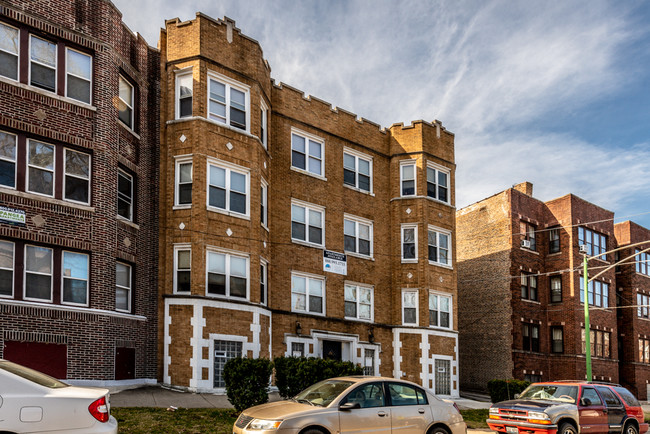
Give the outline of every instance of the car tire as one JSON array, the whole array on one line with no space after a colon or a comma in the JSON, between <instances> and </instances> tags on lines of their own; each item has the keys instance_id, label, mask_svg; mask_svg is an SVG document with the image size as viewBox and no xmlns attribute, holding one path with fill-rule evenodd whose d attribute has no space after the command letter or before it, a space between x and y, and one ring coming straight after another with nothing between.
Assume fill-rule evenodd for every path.
<instances>
[{"instance_id":1,"label":"car tire","mask_svg":"<svg viewBox=\"0 0 650 434\"><path fill-rule=\"evenodd\" d=\"M557 434L578 434L576 429L575 426L570 423L566 422L563 422L559 427Z\"/></svg>"},{"instance_id":2,"label":"car tire","mask_svg":"<svg viewBox=\"0 0 650 434\"><path fill-rule=\"evenodd\" d=\"M317 428L310 428L306 430L301 432L300 434L325 434L324 431L321 430Z\"/></svg>"},{"instance_id":3,"label":"car tire","mask_svg":"<svg viewBox=\"0 0 650 434\"><path fill-rule=\"evenodd\" d=\"M634 424L630 422L628 422L625 426L623 433L626 434L638 434L638 430Z\"/></svg>"},{"instance_id":4,"label":"car tire","mask_svg":"<svg viewBox=\"0 0 650 434\"><path fill-rule=\"evenodd\" d=\"M450 434L448 430L445 428L441 426L437 426L430 429L427 434Z\"/></svg>"}]
</instances>

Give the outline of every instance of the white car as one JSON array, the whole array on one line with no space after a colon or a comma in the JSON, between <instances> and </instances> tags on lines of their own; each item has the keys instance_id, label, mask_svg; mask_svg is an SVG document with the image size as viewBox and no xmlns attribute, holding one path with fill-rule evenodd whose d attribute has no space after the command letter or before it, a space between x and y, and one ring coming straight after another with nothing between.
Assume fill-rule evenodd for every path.
<instances>
[{"instance_id":1,"label":"white car","mask_svg":"<svg viewBox=\"0 0 650 434\"><path fill-rule=\"evenodd\" d=\"M39 372L0 358L0 433L45 433L51 434L62 433L117 433L117 421L110 414L109 394L107 389L71 386Z\"/></svg>"}]
</instances>

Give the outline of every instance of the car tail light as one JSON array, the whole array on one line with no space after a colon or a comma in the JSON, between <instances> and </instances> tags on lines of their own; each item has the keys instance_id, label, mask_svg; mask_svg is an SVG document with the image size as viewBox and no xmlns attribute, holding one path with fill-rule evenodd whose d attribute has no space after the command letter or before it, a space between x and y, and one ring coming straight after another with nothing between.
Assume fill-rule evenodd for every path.
<instances>
[{"instance_id":1,"label":"car tail light","mask_svg":"<svg viewBox=\"0 0 650 434\"><path fill-rule=\"evenodd\" d=\"M108 422L110 416L108 406L106 401L106 397L101 397L89 405L88 409L90 413L94 418L103 423Z\"/></svg>"}]
</instances>

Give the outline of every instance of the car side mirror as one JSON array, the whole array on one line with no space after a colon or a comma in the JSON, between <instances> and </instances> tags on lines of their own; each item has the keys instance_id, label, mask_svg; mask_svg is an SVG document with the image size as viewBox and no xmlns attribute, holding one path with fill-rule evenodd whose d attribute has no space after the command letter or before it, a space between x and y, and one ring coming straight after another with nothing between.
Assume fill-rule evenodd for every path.
<instances>
[{"instance_id":1,"label":"car side mirror","mask_svg":"<svg viewBox=\"0 0 650 434\"><path fill-rule=\"evenodd\" d=\"M515 394L514 395L514 399L519 399L521 395L519 394L521 393L517 393Z\"/></svg>"},{"instance_id":2,"label":"car side mirror","mask_svg":"<svg viewBox=\"0 0 650 434\"><path fill-rule=\"evenodd\" d=\"M360 403L356 402L347 402L339 406L339 409L344 411L348 410L357 409L361 408Z\"/></svg>"},{"instance_id":3,"label":"car side mirror","mask_svg":"<svg viewBox=\"0 0 650 434\"><path fill-rule=\"evenodd\" d=\"M585 406L590 406L592 404L589 398L583 397L580 401L581 405L587 407Z\"/></svg>"}]
</instances>

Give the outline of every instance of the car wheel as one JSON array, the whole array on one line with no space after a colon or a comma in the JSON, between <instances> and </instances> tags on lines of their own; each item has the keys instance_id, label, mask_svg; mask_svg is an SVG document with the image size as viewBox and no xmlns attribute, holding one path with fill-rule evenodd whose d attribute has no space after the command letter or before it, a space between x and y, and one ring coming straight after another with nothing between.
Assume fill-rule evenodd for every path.
<instances>
[{"instance_id":1,"label":"car wheel","mask_svg":"<svg viewBox=\"0 0 650 434\"><path fill-rule=\"evenodd\" d=\"M634 424L632 423L628 423L625 425L624 434L638 434L638 430Z\"/></svg>"},{"instance_id":2,"label":"car wheel","mask_svg":"<svg viewBox=\"0 0 650 434\"><path fill-rule=\"evenodd\" d=\"M440 426L436 426L429 430L427 434L450 434L448 430L445 428Z\"/></svg>"},{"instance_id":3,"label":"car wheel","mask_svg":"<svg viewBox=\"0 0 650 434\"><path fill-rule=\"evenodd\" d=\"M301 434L325 434L322 430L315 428L310 428L306 430L301 432Z\"/></svg>"},{"instance_id":4,"label":"car wheel","mask_svg":"<svg viewBox=\"0 0 650 434\"><path fill-rule=\"evenodd\" d=\"M577 430L576 429L571 423L565 422L560 425L560 426L557 432L557 434L577 434Z\"/></svg>"}]
</instances>

